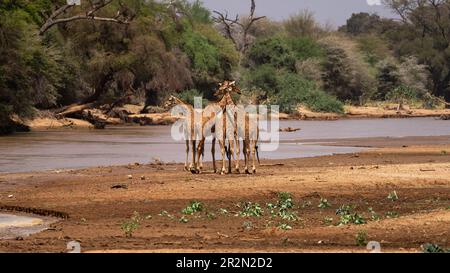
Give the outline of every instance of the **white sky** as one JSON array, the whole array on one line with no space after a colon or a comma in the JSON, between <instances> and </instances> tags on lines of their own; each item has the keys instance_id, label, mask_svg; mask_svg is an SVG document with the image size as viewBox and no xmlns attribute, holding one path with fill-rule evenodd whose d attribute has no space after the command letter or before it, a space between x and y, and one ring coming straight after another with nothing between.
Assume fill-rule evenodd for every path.
<instances>
[{"instance_id":1,"label":"white sky","mask_svg":"<svg viewBox=\"0 0 450 273\"><path fill-rule=\"evenodd\" d=\"M284 19L298 11L306 8L314 12L318 21L323 24L330 23L335 26L343 25L352 13L363 12L376 13L381 16L386 17L394 17L390 10L380 5L381 0L256 0L256 13L259 15L264 15L277 20ZM206 7L212 10L224 11L228 11L232 17L235 13L244 14L249 12L250 0L202 0Z\"/></svg>"}]
</instances>

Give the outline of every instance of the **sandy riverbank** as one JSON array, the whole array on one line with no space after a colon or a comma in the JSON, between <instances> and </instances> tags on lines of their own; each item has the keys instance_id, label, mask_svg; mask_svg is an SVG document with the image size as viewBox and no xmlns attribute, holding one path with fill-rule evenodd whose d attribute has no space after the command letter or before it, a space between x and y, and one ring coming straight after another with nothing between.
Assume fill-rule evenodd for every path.
<instances>
[{"instance_id":1,"label":"sandy riverbank","mask_svg":"<svg viewBox=\"0 0 450 273\"><path fill-rule=\"evenodd\" d=\"M345 106L345 110L344 114L314 112L300 106L298 113L290 115L284 113L280 113L279 118L282 120L326 120L376 118L403 118L426 117L434 117L438 118L445 117L450 117L450 109L410 109L397 111L394 106L369 106L365 107L349 106ZM128 124L132 124L144 126L151 125L167 125L172 124L177 120L169 113L160 113L140 114L139 111L142 108L135 105L126 105L118 109L124 113L126 121L116 117L109 117L105 116L101 119L109 126ZM84 120L73 118L62 118L58 119L48 113L38 115L37 117L31 120L26 120L22 122L31 129L36 131L43 130L66 129L93 129L94 125Z\"/></svg>"},{"instance_id":2,"label":"sandy riverbank","mask_svg":"<svg viewBox=\"0 0 450 273\"><path fill-rule=\"evenodd\" d=\"M191 252L219 251L224 252L238 251L253 252L263 251L288 252L366 252L365 247L356 246L355 237L361 231L366 234L367 239L381 242L382 250L397 252L419 252L421 244L429 242L449 247L450 241L450 144L403 147L393 144L388 147L362 153L311 158L261 162L257 175L251 176L237 174L222 176L210 173L194 175L183 172L180 164L158 165L135 165L49 172L6 174L0 175L0 205L41 209L67 213L70 217L51 225L51 229L20 240L0 240L0 252L65 252L68 241L79 240L83 251L106 252L164 252L168 251ZM272 218L266 203L277 203L279 192L288 192L292 194L295 205L292 211L298 214L299 219L295 221L284 220L279 217ZM355 205L354 211L362 215L368 224L336 226L340 219L335 210L345 203ZM152 215L143 220L131 238L127 238L121 228L121 224L132 216L135 211L143 216ZM243 208L236 205L244 202L258 202L264 211L262 217L248 217L236 216ZM184 221L182 211L192 200L199 200L204 206L204 211L186 216ZM328 199L331 207L322 209L318 208L321 197ZM387 195L395 190L398 195L398 201L388 200ZM379 216L380 220L372 222L370 208ZM279 227L284 223L293 229L284 231Z\"/></svg>"}]
</instances>

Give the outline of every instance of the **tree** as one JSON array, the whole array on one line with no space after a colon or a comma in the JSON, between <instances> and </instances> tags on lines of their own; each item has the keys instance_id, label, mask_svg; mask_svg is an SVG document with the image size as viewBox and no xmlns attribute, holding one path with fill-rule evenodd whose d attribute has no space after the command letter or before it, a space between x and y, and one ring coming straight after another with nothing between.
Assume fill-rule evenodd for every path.
<instances>
[{"instance_id":1,"label":"tree","mask_svg":"<svg viewBox=\"0 0 450 273\"><path fill-rule=\"evenodd\" d=\"M403 24L398 28L393 30L389 36L392 44L398 55L403 56L414 55L418 57L419 62L427 65L433 82L432 91L435 96L444 96L448 103L450 100L450 21L449 17L450 11L450 2L445 0L384 0L384 3L400 16Z\"/></svg>"},{"instance_id":2,"label":"tree","mask_svg":"<svg viewBox=\"0 0 450 273\"><path fill-rule=\"evenodd\" d=\"M295 71L295 64L296 60L294 55L285 39L278 37L273 37L271 38L265 39L257 41L250 49L247 54L248 64L252 67L258 66L262 65L267 64L279 69L284 68L290 71Z\"/></svg>"},{"instance_id":3,"label":"tree","mask_svg":"<svg viewBox=\"0 0 450 273\"><path fill-rule=\"evenodd\" d=\"M265 18L265 16L255 17L255 13L256 7L255 0L251 0L250 14L244 19L240 20L239 15L232 19L228 17L228 13L223 13L216 11L213 12L217 15L214 19L216 23L220 24L226 37L232 41L236 48L241 54L245 54L251 44L251 41L249 35L251 29L254 24L258 21Z\"/></svg>"},{"instance_id":4,"label":"tree","mask_svg":"<svg viewBox=\"0 0 450 273\"><path fill-rule=\"evenodd\" d=\"M58 24L62 24L75 21L82 20L101 21L105 22L109 22L121 24L127 24L135 17L135 13L121 2L120 0L117 4L121 7L116 12L115 16L111 17L102 17L97 15L102 9L109 5L113 3L114 0L97 0L93 1L89 1L87 4L83 3L82 7L82 11L75 13L74 10L78 10L77 5L71 3L67 3L60 6L55 9L50 15L45 22L41 27L39 32L41 35L48 31L52 27ZM66 17L61 17L64 15L72 11L74 11L74 13Z\"/></svg>"},{"instance_id":5,"label":"tree","mask_svg":"<svg viewBox=\"0 0 450 273\"><path fill-rule=\"evenodd\" d=\"M401 83L400 77L397 66L391 62L385 61L379 64L379 72L377 76L378 85L377 92L374 94L373 99L378 100L386 100L388 94L397 88Z\"/></svg>"},{"instance_id":6,"label":"tree","mask_svg":"<svg viewBox=\"0 0 450 273\"><path fill-rule=\"evenodd\" d=\"M303 10L295 15L291 16L286 20L283 23L285 29L288 34L293 37L301 37L318 38L322 31L319 25L315 20L314 13L308 10Z\"/></svg>"},{"instance_id":7,"label":"tree","mask_svg":"<svg viewBox=\"0 0 450 273\"><path fill-rule=\"evenodd\" d=\"M364 12L359 13L353 13L347 21L346 25L342 27L338 30L346 32L352 35L370 34L375 31L381 22L381 18L376 14L371 14Z\"/></svg>"}]
</instances>

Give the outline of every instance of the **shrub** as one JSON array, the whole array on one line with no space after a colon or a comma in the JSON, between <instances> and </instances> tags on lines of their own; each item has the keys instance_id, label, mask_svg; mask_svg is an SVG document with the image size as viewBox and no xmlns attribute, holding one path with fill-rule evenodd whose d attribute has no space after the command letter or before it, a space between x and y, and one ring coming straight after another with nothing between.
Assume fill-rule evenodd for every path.
<instances>
[{"instance_id":1,"label":"shrub","mask_svg":"<svg viewBox=\"0 0 450 273\"><path fill-rule=\"evenodd\" d=\"M358 232L355 239L357 247L358 246L366 246L368 242L367 237L367 236L366 232L361 230L361 231Z\"/></svg>"},{"instance_id":2,"label":"shrub","mask_svg":"<svg viewBox=\"0 0 450 273\"><path fill-rule=\"evenodd\" d=\"M289 73L280 76L279 89L280 90L275 99L276 104L280 105L280 111L290 113L296 111L298 104L303 104L313 111L322 112L330 112L343 113L343 105L335 98L318 89L315 84L315 83L304 79L297 75Z\"/></svg>"},{"instance_id":3,"label":"shrub","mask_svg":"<svg viewBox=\"0 0 450 273\"><path fill-rule=\"evenodd\" d=\"M400 77L398 73L398 67L390 61L386 60L382 62L378 66L379 71L377 77L378 85L377 92L374 94L373 99L378 100L385 100L388 93L394 90L398 86L400 85Z\"/></svg>"},{"instance_id":4,"label":"shrub","mask_svg":"<svg viewBox=\"0 0 450 273\"><path fill-rule=\"evenodd\" d=\"M208 102L206 99L203 99L203 94L199 91L195 89L188 89L190 90L186 90L178 94L178 97L185 102L190 104L193 105L194 105L194 101L195 97L201 97L202 99L202 103L203 107L207 106Z\"/></svg>"},{"instance_id":5,"label":"shrub","mask_svg":"<svg viewBox=\"0 0 450 273\"><path fill-rule=\"evenodd\" d=\"M315 20L314 13L308 10L303 10L298 13L289 17L288 19L284 21L284 27L287 33L291 36L296 37L300 36L304 36L312 38L317 38L322 32L322 31L319 25Z\"/></svg>"},{"instance_id":6,"label":"shrub","mask_svg":"<svg viewBox=\"0 0 450 273\"><path fill-rule=\"evenodd\" d=\"M131 218L123 223L121 226L121 228L127 237L132 237L134 232L134 231L138 229L143 218L138 212L134 212Z\"/></svg>"},{"instance_id":7,"label":"shrub","mask_svg":"<svg viewBox=\"0 0 450 273\"><path fill-rule=\"evenodd\" d=\"M191 201L189 205L185 208L182 211L183 214L187 215L191 215L197 212L201 212L203 209L203 204L201 202L195 201Z\"/></svg>"},{"instance_id":8,"label":"shrub","mask_svg":"<svg viewBox=\"0 0 450 273\"><path fill-rule=\"evenodd\" d=\"M273 37L267 39L259 40L249 49L248 54L248 64L252 67L267 64L279 69L284 68L290 71L295 71L295 62L296 60L294 55L286 41L286 40L280 37Z\"/></svg>"},{"instance_id":9,"label":"shrub","mask_svg":"<svg viewBox=\"0 0 450 273\"><path fill-rule=\"evenodd\" d=\"M310 38L306 37L294 37L296 38L292 38L288 39L288 42L291 48L291 49L297 60L306 60L312 58L323 58L325 54L323 48L317 42Z\"/></svg>"},{"instance_id":10,"label":"shrub","mask_svg":"<svg viewBox=\"0 0 450 273\"><path fill-rule=\"evenodd\" d=\"M376 83L374 75L376 73L371 73L370 65L365 62L363 54L359 51L356 43L348 38L337 35L331 35L320 40L320 43L324 46L326 56L323 65L323 74L324 88L328 93L332 94L342 101L349 101L360 104L372 95Z\"/></svg>"},{"instance_id":11,"label":"shrub","mask_svg":"<svg viewBox=\"0 0 450 273\"><path fill-rule=\"evenodd\" d=\"M240 213L241 216L244 217L258 217L262 216L263 212L262 208L261 207L258 203L247 202L243 202L245 203L239 204L239 207L242 207L242 211Z\"/></svg>"},{"instance_id":12,"label":"shrub","mask_svg":"<svg viewBox=\"0 0 450 273\"><path fill-rule=\"evenodd\" d=\"M297 74L306 79L315 82L318 87L323 87L323 83L322 76L323 78L322 65L322 61L319 59L314 58L310 58L302 61L300 60L296 62L296 70Z\"/></svg>"}]
</instances>

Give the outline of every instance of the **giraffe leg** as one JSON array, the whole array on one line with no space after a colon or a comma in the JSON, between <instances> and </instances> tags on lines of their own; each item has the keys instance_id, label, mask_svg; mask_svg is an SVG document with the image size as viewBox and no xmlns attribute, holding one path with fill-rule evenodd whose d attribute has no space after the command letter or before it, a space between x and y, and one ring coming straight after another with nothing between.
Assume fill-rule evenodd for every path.
<instances>
[{"instance_id":1,"label":"giraffe leg","mask_svg":"<svg viewBox=\"0 0 450 273\"><path fill-rule=\"evenodd\" d=\"M203 137L199 142L197 148L197 153L196 172L200 174L203 168L203 163L202 156L204 152L205 139Z\"/></svg>"},{"instance_id":2,"label":"giraffe leg","mask_svg":"<svg viewBox=\"0 0 450 273\"><path fill-rule=\"evenodd\" d=\"M256 141L252 141L251 150L252 148L252 171L254 175L256 172L256 166L255 162L256 158Z\"/></svg>"},{"instance_id":3,"label":"giraffe leg","mask_svg":"<svg viewBox=\"0 0 450 273\"><path fill-rule=\"evenodd\" d=\"M244 142L244 148L243 146L244 151L245 161L245 168L244 170L246 174L250 174L248 170L248 166L250 163L249 164L250 159L249 156L250 158L249 142L250 141L246 140Z\"/></svg>"},{"instance_id":4,"label":"giraffe leg","mask_svg":"<svg viewBox=\"0 0 450 273\"><path fill-rule=\"evenodd\" d=\"M190 169L191 173L196 173L196 167L195 169L196 165L196 142L194 139L192 142L191 140L192 146L192 161L190 167Z\"/></svg>"},{"instance_id":5,"label":"giraffe leg","mask_svg":"<svg viewBox=\"0 0 450 273\"><path fill-rule=\"evenodd\" d=\"M222 161L222 165L221 174L224 175L226 171L226 156L225 145L225 141L221 140L219 140L220 150L221 148Z\"/></svg>"},{"instance_id":6,"label":"giraffe leg","mask_svg":"<svg viewBox=\"0 0 450 273\"><path fill-rule=\"evenodd\" d=\"M189 140L186 140L186 156L184 169L185 171L189 171L188 165L189 163Z\"/></svg>"},{"instance_id":7,"label":"giraffe leg","mask_svg":"<svg viewBox=\"0 0 450 273\"><path fill-rule=\"evenodd\" d=\"M215 149L216 143L216 139L214 136L212 140L211 155L212 153L213 167L214 173L218 172L217 171L215 156Z\"/></svg>"},{"instance_id":8,"label":"giraffe leg","mask_svg":"<svg viewBox=\"0 0 450 273\"><path fill-rule=\"evenodd\" d=\"M231 174L232 172L232 156L234 161L234 145L233 141L229 140L228 143L228 148L229 146L228 153L228 174Z\"/></svg>"},{"instance_id":9,"label":"giraffe leg","mask_svg":"<svg viewBox=\"0 0 450 273\"><path fill-rule=\"evenodd\" d=\"M240 173L240 145L239 140L237 137L235 141L236 145L236 155L235 164L236 162L235 168L237 173Z\"/></svg>"}]
</instances>

